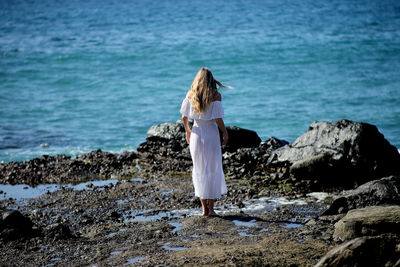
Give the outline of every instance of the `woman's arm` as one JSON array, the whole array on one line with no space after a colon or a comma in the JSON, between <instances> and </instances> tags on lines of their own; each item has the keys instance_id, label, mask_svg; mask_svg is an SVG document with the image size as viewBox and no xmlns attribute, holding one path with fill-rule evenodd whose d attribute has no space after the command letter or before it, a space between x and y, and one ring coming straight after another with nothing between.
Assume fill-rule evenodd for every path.
<instances>
[{"instance_id":1,"label":"woman's arm","mask_svg":"<svg viewBox=\"0 0 400 267\"><path fill-rule=\"evenodd\" d=\"M216 118L216 122L220 130L222 131L223 135L223 140L222 145L226 145L228 141L228 134L222 118L218 118L217 120Z\"/></svg>"},{"instance_id":2,"label":"woman's arm","mask_svg":"<svg viewBox=\"0 0 400 267\"><path fill-rule=\"evenodd\" d=\"M188 117L184 115L182 115L182 119L183 123L186 133L186 140L188 144L190 144L190 140L191 130L189 126L188 119Z\"/></svg>"}]
</instances>

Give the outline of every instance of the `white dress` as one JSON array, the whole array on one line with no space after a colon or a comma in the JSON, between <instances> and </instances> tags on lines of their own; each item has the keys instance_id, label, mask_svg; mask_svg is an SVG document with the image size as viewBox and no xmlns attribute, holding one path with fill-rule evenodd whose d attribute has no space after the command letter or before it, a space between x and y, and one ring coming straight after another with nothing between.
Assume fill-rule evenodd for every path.
<instances>
[{"instance_id":1,"label":"white dress","mask_svg":"<svg viewBox=\"0 0 400 267\"><path fill-rule=\"evenodd\" d=\"M223 118L224 114L221 101L215 101L210 104L206 111L199 115L195 113L188 98L184 98L180 111L181 113L189 118L194 119L194 123L192 129L189 146L193 164L192 177L195 191L195 195L203 199L213 199L220 198L222 194L226 194L227 190L224 173L223 174L221 148L218 126L215 119L219 118Z\"/></svg>"}]
</instances>

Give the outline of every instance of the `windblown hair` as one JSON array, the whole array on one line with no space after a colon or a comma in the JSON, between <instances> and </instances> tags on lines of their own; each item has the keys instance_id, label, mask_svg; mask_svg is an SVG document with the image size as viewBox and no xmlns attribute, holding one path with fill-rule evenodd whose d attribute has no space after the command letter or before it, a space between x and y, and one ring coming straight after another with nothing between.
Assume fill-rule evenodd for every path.
<instances>
[{"instance_id":1,"label":"windblown hair","mask_svg":"<svg viewBox=\"0 0 400 267\"><path fill-rule=\"evenodd\" d=\"M230 87L222 85L218 80L216 80L213 76L211 72L208 68L201 68L196 75L192 83L191 88L188 93L187 97L190 99L194 112L199 115L204 112L207 108L214 100L218 95L217 84L220 88L225 87Z\"/></svg>"}]
</instances>

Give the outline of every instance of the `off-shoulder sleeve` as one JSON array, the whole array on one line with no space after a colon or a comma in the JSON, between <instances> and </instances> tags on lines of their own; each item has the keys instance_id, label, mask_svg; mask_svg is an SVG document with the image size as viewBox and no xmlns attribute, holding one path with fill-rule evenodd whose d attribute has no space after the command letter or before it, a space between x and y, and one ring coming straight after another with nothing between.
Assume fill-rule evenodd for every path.
<instances>
[{"instance_id":1,"label":"off-shoulder sleeve","mask_svg":"<svg viewBox=\"0 0 400 267\"><path fill-rule=\"evenodd\" d=\"M180 113L190 118L190 112L191 106L190 102L188 98L185 98L182 103L180 110Z\"/></svg>"},{"instance_id":2,"label":"off-shoulder sleeve","mask_svg":"<svg viewBox=\"0 0 400 267\"><path fill-rule=\"evenodd\" d=\"M221 101L217 101L213 102L213 107L211 117L211 119L216 119L225 117L224 116L224 112Z\"/></svg>"}]
</instances>

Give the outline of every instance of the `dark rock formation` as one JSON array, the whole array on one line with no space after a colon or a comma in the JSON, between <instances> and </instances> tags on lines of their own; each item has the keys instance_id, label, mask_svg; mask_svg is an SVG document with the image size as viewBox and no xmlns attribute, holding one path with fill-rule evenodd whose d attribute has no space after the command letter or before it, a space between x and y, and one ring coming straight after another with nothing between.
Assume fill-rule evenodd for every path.
<instances>
[{"instance_id":1,"label":"dark rock formation","mask_svg":"<svg viewBox=\"0 0 400 267\"><path fill-rule=\"evenodd\" d=\"M297 139L293 144L284 147L275 151L269 160L269 164L273 165L278 163L287 162L291 165L290 170L291 174L297 179L307 179L314 180L322 185L318 186L328 188L338 186L346 188L353 188L357 185L371 180L390 175L400 173L400 155L396 148L390 144L378 130L375 126L365 123L361 123L344 120L340 120L333 123L323 122L315 122L311 124L308 131Z\"/></svg>"},{"instance_id":2,"label":"dark rock formation","mask_svg":"<svg viewBox=\"0 0 400 267\"><path fill-rule=\"evenodd\" d=\"M365 208L350 210L345 217L344 217L335 224L335 231L333 237L336 239L347 240L365 235L377 235L387 233L391 233L398 234L400 231L400 205L395 205L393 206L370 206Z\"/></svg>"},{"instance_id":3,"label":"dark rock formation","mask_svg":"<svg viewBox=\"0 0 400 267\"><path fill-rule=\"evenodd\" d=\"M190 172L192 165L190 153L186 140L184 127L180 120L175 123L165 123L151 127L147 133L146 141L138 146L137 150L141 159L141 167L149 169L153 172ZM240 165L249 162L243 158L247 157L246 153L250 152L252 148L258 148L261 141L257 134L253 131L233 126L227 127L229 138L228 144L222 148L222 152L235 152L238 150L243 149L242 153L243 155L239 161L243 161ZM272 145L277 145L280 141L276 140ZM271 146L264 145L265 149Z\"/></svg>"},{"instance_id":4,"label":"dark rock formation","mask_svg":"<svg viewBox=\"0 0 400 267\"><path fill-rule=\"evenodd\" d=\"M60 184L69 183L76 183L83 180L108 178L113 174L118 174L121 176L127 175L128 176L135 172L135 160L137 157L135 152L125 152L122 154L114 154L98 150L90 152L82 154L75 159L71 159L71 156L64 155L50 156L45 155L28 161L20 162L13 162L0 164L0 183L7 184L27 184L33 186L46 183L56 183Z\"/></svg>"},{"instance_id":5,"label":"dark rock formation","mask_svg":"<svg viewBox=\"0 0 400 267\"><path fill-rule=\"evenodd\" d=\"M235 151L231 152L227 151L223 154L223 164L226 171L229 177L234 178L249 178L254 175L265 175L271 171L266 168L267 163L270 156L273 151L289 143L283 140L278 139L274 137L270 137L269 139L264 142L261 142L257 147L249 148L245 147L243 148L239 148Z\"/></svg>"},{"instance_id":6,"label":"dark rock formation","mask_svg":"<svg viewBox=\"0 0 400 267\"><path fill-rule=\"evenodd\" d=\"M67 225L63 224L55 223L57 224L52 224L46 227L44 230L46 237L54 238L52 239L54 240L58 240L67 239L73 237L73 236L70 229Z\"/></svg>"},{"instance_id":7,"label":"dark rock formation","mask_svg":"<svg viewBox=\"0 0 400 267\"><path fill-rule=\"evenodd\" d=\"M35 231L32 228L33 224L30 219L22 215L19 211L13 210L1 210L0 225L0 238L4 241L9 241L18 239L22 238L26 238L35 235Z\"/></svg>"},{"instance_id":8,"label":"dark rock formation","mask_svg":"<svg viewBox=\"0 0 400 267\"><path fill-rule=\"evenodd\" d=\"M178 121L177 123L165 123L151 127L147 133L146 141L138 146L137 151L139 155L141 168L152 173L169 172L186 172L190 171L192 165L191 158L188 146L186 142L185 131L182 123Z\"/></svg>"},{"instance_id":9,"label":"dark rock formation","mask_svg":"<svg viewBox=\"0 0 400 267\"><path fill-rule=\"evenodd\" d=\"M344 213L351 209L362 208L368 206L390 204L400 205L400 176L391 176L369 182L364 184L353 190L346 192L342 195L334 200L330 207L325 211L323 215L332 215L340 213Z\"/></svg>"},{"instance_id":10,"label":"dark rock formation","mask_svg":"<svg viewBox=\"0 0 400 267\"><path fill-rule=\"evenodd\" d=\"M224 148L224 152L225 151L233 152L240 148L253 148L258 147L261 142L261 140L257 134L256 132L234 126L229 126L227 127L226 128L228 133L229 139L227 144Z\"/></svg>"},{"instance_id":11,"label":"dark rock formation","mask_svg":"<svg viewBox=\"0 0 400 267\"><path fill-rule=\"evenodd\" d=\"M380 235L382 236L366 237L366 236L357 238L344 243L330 250L314 267L331 267L354 266L397 266L400 262L400 252L396 248L396 244L399 244L399 239L392 235Z\"/></svg>"}]
</instances>

